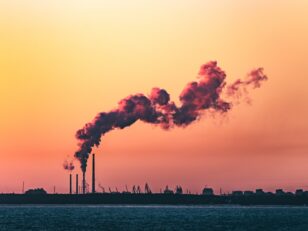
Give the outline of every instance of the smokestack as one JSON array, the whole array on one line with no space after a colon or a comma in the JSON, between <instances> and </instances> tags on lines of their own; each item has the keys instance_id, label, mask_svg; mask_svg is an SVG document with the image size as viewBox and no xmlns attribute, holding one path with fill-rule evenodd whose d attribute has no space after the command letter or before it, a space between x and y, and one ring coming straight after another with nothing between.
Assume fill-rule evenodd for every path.
<instances>
[{"instance_id":1,"label":"smokestack","mask_svg":"<svg viewBox=\"0 0 308 231\"><path fill-rule=\"evenodd\" d=\"M78 178L78 174L76 174L76 194L80 193L79 192L79 186L78 183L79 185Z\"/></svg>"},{"instance_id":2,"label":"smokestack","mask_svg":"<svg viewBox=\"0 0 308 231\"><path fill-rule=\"evenodd\" d=\"M86 186L85 175L85 171L82 172L82 178L83 176L82 181L82 193L85 194Z\"/></svg>"},{"instance_id":3,"label":"smokestack","mask_svg":"<svg viewBox=\"0 0 308 231\"><path fill-rule=\"evenodd\" d=\"M92 193L95 193L95 155L93 152L92 157Z\"/></svg>"},{"instance_id":4,"label":"smokestack","mask_svg":"<svg viewBox=\"0 0 308 231\"><path fill-rule=\"evenodd\" d=\"M69 194L72 194L72 174L70 174L69 177Z\"/></svg>"}]
</instances>

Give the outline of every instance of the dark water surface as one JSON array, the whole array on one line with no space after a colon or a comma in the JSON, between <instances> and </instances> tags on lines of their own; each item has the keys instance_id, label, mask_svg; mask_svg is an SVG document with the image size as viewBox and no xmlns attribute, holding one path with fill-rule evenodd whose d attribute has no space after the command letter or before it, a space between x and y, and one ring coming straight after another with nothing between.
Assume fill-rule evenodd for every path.
<instances>
[{"instance_id":1,"label":"dark water surface","mask_svg":"<svg viewBox=\"0 0 308 231\"><path fill-rule=\"evenodd\" d=\"M101 205L95 206L78 205L74 206L38 205L12 206L0 205L0 230L7 230L11 231L20 230L122 230L181 230L238 231L252 231L259 230L263 231L274 230L284 231L288 230L301 231L308 231L308 207L248 207L226 206L120 206L105 206Z\"/></svg>"}]
</instances>

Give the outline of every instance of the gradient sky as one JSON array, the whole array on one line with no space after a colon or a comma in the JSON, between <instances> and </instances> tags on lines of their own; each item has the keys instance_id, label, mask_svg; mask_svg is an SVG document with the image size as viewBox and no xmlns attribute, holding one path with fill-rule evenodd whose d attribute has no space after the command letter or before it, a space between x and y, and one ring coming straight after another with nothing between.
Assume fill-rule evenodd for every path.
<instances>
[{"instance_id":1,"label":"gradient sky","mask_svg":"<svg viewBox=\"0 0 308 231\"><path fill-rule=\"evenodd\" d=\"M194 192L198 192L206 185L225 192L240 189L253 189L261 187L271 191L277 188L292 190L308 186L308 34L308 1L302 0L253 1L237 0L208 1L202 0L133 1L30 0L0 0L0 156L1 160L0 177L0 192L20 192L24 180L26 188L43 187L51 193L55 184L57 192L68 192L68 173L63 170L62 165L67 156L72 156L78 147L74 133L99 112L115 108L120 99L134 93L147 93L155 86L167 89L172 99L178 102L178 96L186 83L194 80L201 64L211 60L217 60L219 65L227 72L229 82L246 75L252 68L262 66L270 79L260 88L251 93L252 105L239 104L225 118L206 116L186 129L177 128L167 132L151 125L138 122L129 128L112 132L105 136L101 145L97 150L97 181L106 187L117 187L122 191L126 185L149 183L156 192L167 184L173 189L178 183Z\"/></svg>"}]
</instances>

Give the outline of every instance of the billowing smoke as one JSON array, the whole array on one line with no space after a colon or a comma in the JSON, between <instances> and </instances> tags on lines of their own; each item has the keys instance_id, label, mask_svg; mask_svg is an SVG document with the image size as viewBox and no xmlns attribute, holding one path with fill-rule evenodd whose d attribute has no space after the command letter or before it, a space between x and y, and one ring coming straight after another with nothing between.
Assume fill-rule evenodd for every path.
<instances>
[{"instance_id":1,"label":"billowing smoke","mask_svg":"<svg viewBox=\"0 0 308 231\"><path fill-rule=\"evenodd\" d=\"M232 104L222 99L222 95L225 94L229 96L236 95L243 89L247 90L248 85L254 88L260 87L261 82L267 79L263 72L262 68L254 70L249 74L245 80L239 80L228 86L225 81L226 75L224 71L219 67L215 61L211 61L201 67L198 76L198 80L190 83L185 87L180 95L180 105L178 106L170 100L170 96L166 90L158 88L153 88L150 95L138 94L131 95L125 98L120 101L117 108L108 112L102 112L97 115L91 123L87 123L84 127L76 132L76 137L79 141L79 150L75 153L75 157L80 161L82 172L86 171L88 157L94 146L99 146L102 136L114 129L118 128L122 129L131 125L138 120L160 126L164 129L169 129L178 126L183 127L187 126L198 119L204 111L209 110L224 113L231 109Z\"/></svg>"},{"instance_id":2,"label":"billowing smoke","mask_svg":"<svg viewBox=\"0 0 308 231\"><path fill-rule=\"evenodd\" d=\"M73 161L71 161L65 160L63 164L63 168L66 170L70 171L74 170L75 167L74 166Z\"/></svg>"}]
</instances>

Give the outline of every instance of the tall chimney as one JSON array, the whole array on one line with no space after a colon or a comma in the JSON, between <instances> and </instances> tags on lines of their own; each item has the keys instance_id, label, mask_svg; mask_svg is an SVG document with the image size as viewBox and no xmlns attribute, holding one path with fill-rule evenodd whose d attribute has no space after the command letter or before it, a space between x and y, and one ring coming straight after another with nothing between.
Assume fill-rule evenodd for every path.
<instances>
[{"instance_id":1,"label":"tall chimney","mask_svg":"<svg viewBox=\"0 0 308 231\"><path fill-rule=\"evenodd\" d=\"M86 186L85 175L85 171L82 172L82 178L83 176L82 181L82 193L85 194Z\"/></svg>"},{"instance_id":2,"label":"tall chimney","mask_svg":"<svg viewBox=\"0 0 308 231\"><path fill-rule=\"evenodd\" d=\"M70 172L69 179L69 193L72 194L72 175Z\"/></svg>"},{"instance_id":3,"label":"tall chimney","mask_svg":"<svg viewBox=\"0 0 308 231\"><path fill-rule=\"evenodd\" d=\"M76 194L80 193L79 192L79 186L78 183L79 185L78 178L78 174L76 174Z\"/></svg>"},{"instance_id":4,"label":"tall chimney","mask_svg":"<svg viewBox=\"0 0 308 231\"><path fill-rule=\"evenodd\" d=\"M92 157L92 193L95 193L95 155L93 152Z\"/></svg>"}]
</instances>

